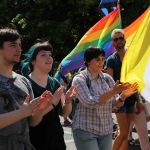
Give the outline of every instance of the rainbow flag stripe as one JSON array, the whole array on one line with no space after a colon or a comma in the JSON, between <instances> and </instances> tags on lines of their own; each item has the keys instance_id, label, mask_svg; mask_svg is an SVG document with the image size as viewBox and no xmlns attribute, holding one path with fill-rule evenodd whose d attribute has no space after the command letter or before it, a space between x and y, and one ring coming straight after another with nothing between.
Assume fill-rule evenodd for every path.
<instances>
[{"instance_id":1,"label":"rainbow flag stripe","mask_svg":"<svg viewBox=\"0 0 150 150\"><path fill-rule=\"evenodd\" d=\"M133 22L128 26L124 29L126 40L126 46L129 47L133 39L133 37L134 37L136 32L140 26L142 22L147 14L149 10L148 8L146 11Z\"/></svg>"},{"instance_id":2,"label":"rainbow flag stripe","mask_svg":"<svg viewBox=\"0 0 150 150\"><path fill-rule=\"evenodd\" d=\"M84 52L89 46L97 46L103 48L107 57L114 52L114 49L111 43L111 33L113 29L117 28L121 28L121 20L119 7L116 8L116 9L106 16L104 17L92 27L89 29L81 39L77 45L62 61L60 65L61 65L61 71L62 75L64 75L71 71L79 68L84 66L84 64L83 60Z\"/></svg>"},{"instance_id":3,"label":"rainbow flag stripe","mask_svg":"<svg viewBox=\"0 0 150 150\"><path fill-rule=\"evenodd\" d=\"M126 29L128 29L126 33L127 35L131 35L128 37L132 37L131 42L128 48L124 58L123 61L121 73L121 82L128 82L132 83L137 82L139 87L138 89L142 96L150 103L150 41L149 43L150 35L149 33L150 29L150 5L147 10L134 22Z\"/></svg>"}]
</instances>

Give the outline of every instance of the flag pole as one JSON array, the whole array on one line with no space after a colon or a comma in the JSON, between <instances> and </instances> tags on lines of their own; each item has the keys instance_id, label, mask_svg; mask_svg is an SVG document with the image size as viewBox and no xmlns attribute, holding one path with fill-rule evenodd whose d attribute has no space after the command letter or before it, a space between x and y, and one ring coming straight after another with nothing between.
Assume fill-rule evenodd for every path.
<instances>
[{"instance_id":1,"label":"flag pole","mask_svg":"<svg viewBox=\"0 0 150 150\"><path fill-rule=\"evenodd\" d=\"M118 0L117 5L117 7L118 5L121 11L121 7L120 0Z\"/></svg>"},{"instance_id":2,"label":"flag pole","mask_svg":"<svg viewBox=\"0 0 150 150\"><path fill-rule=\"evenodd\" d=\"M120 19L121 17L121 0L118 0L117 5L117 6L119 9ZM122 20L121 22L121 27L122 25Z\"/></svg>"}]
</instances>

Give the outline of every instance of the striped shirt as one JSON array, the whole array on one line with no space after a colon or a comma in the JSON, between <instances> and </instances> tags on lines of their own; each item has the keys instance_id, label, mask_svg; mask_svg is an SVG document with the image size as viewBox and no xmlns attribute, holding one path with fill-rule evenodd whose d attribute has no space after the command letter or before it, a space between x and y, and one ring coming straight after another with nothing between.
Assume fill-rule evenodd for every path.
<instances>
[{"instance_id":1,"label":"striped shirt","mask_svg":"<svg viewBox=\"0 0 150 150\"><path fill-rule=\"evenodd\" d=\"M100 72L98 78L93 78L89 71L86 69L82 71L81 70L80 74L76 75L73 80L72 85L76 85L77 87L77 97L79 100L79 102L75 111L75 114L73 120L73 126L72 124L73 129L79 129L90 132L94 134L101 135L106 135L112 133L112 124L113 126L112 119L112 107L117 98L118 95L113 96L112 98L107 101L105 105L100 106L99 103L100 96L107 92L109 92L113 87L115 83L111 76L107 74ZM90 87L88 87L86 81L87 77L89 78L90 82ZM106 79L107 76L107 81Z\"/></svg>"}]
</instances>

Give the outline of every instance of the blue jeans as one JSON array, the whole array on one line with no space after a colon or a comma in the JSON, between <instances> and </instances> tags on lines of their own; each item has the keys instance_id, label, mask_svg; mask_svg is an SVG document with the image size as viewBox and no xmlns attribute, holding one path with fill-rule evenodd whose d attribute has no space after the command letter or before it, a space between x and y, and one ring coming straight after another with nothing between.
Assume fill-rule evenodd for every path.
<instances>
[{"instance_id":1,"label":"blue jeans","mask_svg":"<svg viewBox=\"0 0 150 150\"><path fill-rule=\"evenodd\" d=\"M92 133L78 129L74 129L76 130L73 130L73 136L77 150L112 150L112 134L105 135L99 136L101 135L96 135Z\"/></svg>"}]
</instances>

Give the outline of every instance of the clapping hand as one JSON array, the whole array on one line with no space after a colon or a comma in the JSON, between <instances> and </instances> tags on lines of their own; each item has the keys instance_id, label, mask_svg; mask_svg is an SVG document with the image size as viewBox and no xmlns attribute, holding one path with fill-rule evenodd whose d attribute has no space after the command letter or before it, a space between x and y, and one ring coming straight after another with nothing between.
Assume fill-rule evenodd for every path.
<instances>
[{"instance_id":1,"label":"clapping hand","mask_svg":"<svg viewBox=\"0 0 150 150\"><path fill-rule=\"evenodd\" d=\"M125 90L130 88L131 84L127 82L125 83L119 83L119 81L117 80L115 85L113 89L114 93L117 94L118 94Z\"/></svg>"},{"instance_id":2,"label":"clapping hand","mask_svg":"<svg viewBox=\"0 0 150 150\"><path fill-rule=\"evenodd\" d=\"M77 88L75 86L71 86L66 93L65 98L65 103L69 103L72 99L75 95L76 97Z\"/></svg>"},{"instance_id":3,"label":"clapping hand","mask_svg":"<svg viewBox=\"0 0 150 150\"><path fill-rule=\"evenodd\" d=\"M41 96L34 99L30 101L29 98L29 96L27 96L21 108L22 110L26 115L26 116L30 116L30 115L34 116L34 115L43 111L49 107L52 103L52 100L53 96L50 91L45 91Z\"/></svg>"},{"instance_id":4,"label":"clapping hand","mask_svg":"<svg viewBox=\"0 0 150 150\"><path fill-rule=\"evenodd\" d=\"M130 83L126 84L126 88L122 91L121 95L126 98L136 93L137 92L138 92L137 88L138 90L138 84L137 83L129 84Z\"/></svg>"},{"instance_id":5,"label":"clapping hand","mask_svg":"<svg viewBox=\"0 0 150 150\"><path fill-rule=\"evenodd\" d=\"M25 100L22 106L20 106L21 114L22 112L24 116L27 117L33 115L37 112L39 111L40 98L38 97L34 99L33 99L31 102L29 97L28 95L25 99Z\"/></svg>"},{"instance_id":6,"label":"clapping hand","mask_svg":"<svg viewBox=\"0 0 150 150\"><path fill-rule=\"evenodd\" d=\"M62 95L63 95L64 91L64 86L60 86L55 92L53 95L53 97L52 101L55 106L59 103L60 100Z\"/></svg>"},{"instance_id":7,"label":"clapping hand","mask_svg":"<svg viewBox=\"0 0 150 150\"><path fill-rule=\"evenodd\" d=\"M44 91L40 97L40 99L39 110L42 111L46 109L52 104L52 100L53 96L51 92L46 90L45 93Z\"/></svg>"},{"instance_id":8,"label":"clapping hand","mask_svg":"<svg viewBox=\"0 0 150 150\"><path fill-rule=\"evenodd\" d=\"M114 85L113 90L114 94L118 94L122 92L125 87L125 85L120 83L119 82L117 79L115 86Z\"/></svg>"}]
</instances>

